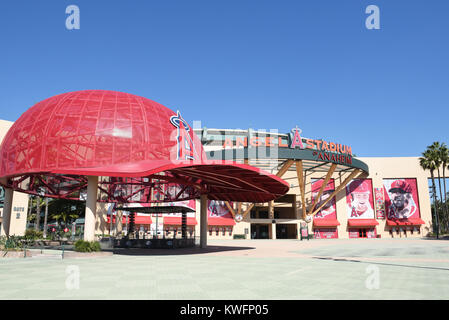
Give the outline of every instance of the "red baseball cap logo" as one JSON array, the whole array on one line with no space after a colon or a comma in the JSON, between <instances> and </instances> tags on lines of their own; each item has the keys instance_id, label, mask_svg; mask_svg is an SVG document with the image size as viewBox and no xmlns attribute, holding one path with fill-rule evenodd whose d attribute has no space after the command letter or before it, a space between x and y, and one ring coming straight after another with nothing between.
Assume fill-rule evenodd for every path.
<instances>
[{"instance_id":1,"label":"red baseball cap logo","mask_svg":"<svg viewBox=\"0 0 449 320\"><path fill-rule=\"evenodd\" d=\"M411 187L405 180L401 179L393 182L389 191L390 192L397 192L408 193L412 192Z\"/></svg>"}]
</instances>

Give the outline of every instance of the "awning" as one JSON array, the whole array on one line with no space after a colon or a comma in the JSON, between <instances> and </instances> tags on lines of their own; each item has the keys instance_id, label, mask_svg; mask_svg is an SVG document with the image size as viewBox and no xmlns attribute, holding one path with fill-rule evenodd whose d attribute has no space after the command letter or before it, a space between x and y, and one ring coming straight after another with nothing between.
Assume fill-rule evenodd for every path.
<instances>
[{"instance_id":1,"label":"awning","mask_svg":"<svg viewBox=\"0 0 449 320\"><path fill-rule=\"evenodd\" d=\"M340 225L340 224L337 219L314 219L313 222L313 227L335 227Z\"/></svg>"},{"instance_id":2,"label":"awning","mask_svg":"<svg viewBox=\"0 0 449 320\"><path fill-rule=\"evenodd\" d=\"M164 217L163 224L166 225L172 225L181 226L182 224L182 217ZM196 218L191 217L187 217L186 221L187 221L186 225L190 226L197 225L197 221Z\"/></svg>"},{"instance_id":3,"label":"awning","mask_svg":"<svg viewBox=\"0 0 449 320\"><path fill-rule=\"evenodd\" d=\"M134 223L137 224L152 224L152 221L151 216L147 215L149 216L135 216ZM126 219L124 215L122 218L122 224L126 224ZM108 225L110 222L110 218L108 215L107 221ZM115 214L112 222L115 223L116 223ZM129 222L129 217L128 219L128 224Z\"/></svg>"},{"instance_id":4,"label":"awning","mask_svg":"<svg viewBox=\"0 0 449 320\"><path fill-rule=\"evenodd\" d=\"M387 225L390 226L395 226L414 225L422 225L426 223L421 219L419 218L411 218L409 219L393 219L395 220L388 219L387 221Z\"/></svg>"},{"instance_id":5,"label":"awning","mask_svg":"<svg viewBox=\"0 0 449 320\"><path fill-rule=\"evenodd\" d=\"M348 222L348 226L351 227L360 227L375 226L380 224L374 219L349 219Z\"/></svg>"},{"instance_id":6,"label":"awning","mask_svg":"<svg viewBox=\"0 0 449 320\"><path fill-rule=\"evenodd\" d=\"M237 223L233 220L235 219L226 218L212 217L208 217L208 225L211 226L233 226Z\"/></svg>"}]
</instances>

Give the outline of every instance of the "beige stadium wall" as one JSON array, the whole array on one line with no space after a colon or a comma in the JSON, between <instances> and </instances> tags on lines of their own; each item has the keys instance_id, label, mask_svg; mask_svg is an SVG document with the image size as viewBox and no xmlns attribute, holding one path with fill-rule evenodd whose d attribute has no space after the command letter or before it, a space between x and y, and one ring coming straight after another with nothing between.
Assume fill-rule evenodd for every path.
<instances>
[{"instance_id":1,"label":"beige stadium wall","mask_svg":"<svg viewBox=\"0 0 449 320\"><path fill-rule=\"evenodd\" d=\"M24 235L26 227L27 216L28 210L28 195L23 193L17 192L13 192L13 199L12 210L10 220L10 227L9 231L10 235ZM4 120L0 120L0 141L2 141L9 129L13 124L13 122ZM0 214L3 220L3 209L0 209ZM4 235L1 230L0 235Z\"/></svg>"},{"instance_id":2,"label":"beige stadium wall","mask_svg":"<svg viewBox=\"0 0 449 320\"><path fill-rule=\"evenodd\" d=\"M382 238L401 238L406 237L417 238L425 236L432 230L431 206L428 188L428 184L429 172L422 170L419 165L419 157L399 157L391 158L381 157L377 158L358 158L369 166L369 175L360 175L355 178L367 178L372 180L373 188L383 188L383 179L402 178L415 178L417 183L418 197L421 219L425 221L425 225L421 226L420 233L408 231L397 234L390 235L390 227L386 226L386 219L377 219L376 233ZM297 229L299 234L302 215L301 196L296 171L287 171L282 178L292 186L287 194L296 195L296 219L276 219L276 223L297 224ZM336 202L337 218L340 224L337 228L338 234L338 238L349 238L348 222L346 198L346 192L345 188L336 195ZM318 179L323 178L327 173L317 173L315 174L309 174L306 178L306 187L305 191L307 208L311 205L311 179ZM271 219L251 219L249 213L241 223L237 223L236 230L240 230L244 228L250 228L250 223L267 223L272 224ZM335 181L336 188L343 181L348 174L342 175L335 173L332 177ZM308 224L309 233L313 233L312 223ZM275 203L275 209L286 205L281 204ZM269 204L264 204L267 208Z\"/></svg>"}]
</instances>

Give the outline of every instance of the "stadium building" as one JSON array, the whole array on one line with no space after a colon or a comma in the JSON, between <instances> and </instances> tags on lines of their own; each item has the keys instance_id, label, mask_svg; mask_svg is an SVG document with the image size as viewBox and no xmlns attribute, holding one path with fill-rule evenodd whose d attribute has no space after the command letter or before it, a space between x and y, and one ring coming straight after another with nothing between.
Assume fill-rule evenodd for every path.
<instances>
[{"instance_id":1,"label":"stadium building","mask_svg":"<svg viewBox=\"0 0 449 320\"><path fill-rule=\"evenodd\" d=\"M297 126L289 133L283 134L265 131L200 128L188 131L192 138L191 142L201 144L208 160L232 160L239 164L248 165L262 170L288 183L289 191L276 199L268 202L240 202L227 200L226 193L220 193L221 199L211 197L207 202L207 236L212 239L231 239L236 237L250 239L300 239L308 234L313 234L315 238L388 238L423 237L432 231L432 217L428 183L430 173L420 167L418 157L355 157L350 144L343 144L330 140L306 138ZM145 239L158 235L165 238L175 238L186 232L192 237L201 234L200 200L191 198L183 201L171 201L169 205L179 205L192 209L185 214L173 212L167 213L137 213L133 219L137 237ZM129 225L129 212L117 209L117 205L106 201L96 203L95 234L125 234ZM11 213L9 217L9 233L20 235L25 232L29 198L27 194L14 191ZM267 187L258 177L250 177L251 172L240 171L240 177L256 194L258 189L265 191ZM151 201L171 194L180 191L167 184L163 187L155 188L147 195ZM13 122L0 120L0 141L5 137ZM216 174L216 186L220 186L221 172L208 172L209 184L214 180L212 175ZM112 128L111 135L127 139L131 138L116 128ZM232 199L238 199L235 193L240 188L236 183ZM83 193L79 191L79 200L85 200ZM108 153L106 144L101 152ZM230 190L231 183L229 179L226 186ZM28 149L34 141L28 140ZM2 187L2 197L6 193ZM124 151L127 145L121 145ZM19 187L20 181L14 185Z\"/></svg>"},{"instance_id":2,"label":"stadium building","mask_svg":"<svg viewBox=\"0 0 449 320\"><path fill-rule=\"evenodd\" d=\"M202 128L195 131L210 159L233 159L237 162L246 163L277 175L289 183L290 189L286 195L269 203L244 205L236 204L222 206L222 211L228 215L232 215L237 222L233 229L234 234L244 234L246 238L259 239L301 239L301 231L305 226L315 238L386 238L421 237L432 231L432 221L428 182L430 173L425 171L420 167L418 157L375 157L365 158L353 156L351 147L331 141L319 140L303 137L300 128L294 128L291 133L283 134L264 131ZM210 226L210 237L221 233L222 228Z\"/></svg>"}]
</instances>

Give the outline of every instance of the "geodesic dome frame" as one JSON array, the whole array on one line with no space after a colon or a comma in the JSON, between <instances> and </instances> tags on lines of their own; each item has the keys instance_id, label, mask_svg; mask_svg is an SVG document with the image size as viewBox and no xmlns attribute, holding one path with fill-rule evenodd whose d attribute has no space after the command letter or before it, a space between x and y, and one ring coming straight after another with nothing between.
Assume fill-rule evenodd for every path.
<instances>
[{"instance_id":1,"label":"geodesic dome frame","mask_svg":"<svg viewBox=\"0 0 449 320\"><path fill-rule=\"evenodd\" d=\"M26 193L51 197L84 200L88 176L99 176L99 201L129 203L171 202L197 198L202 194L207 194L210 199L249 202L267 202L285 194L289 189L288 184L278 177L254 167L229 161L208 161L199 140L179 112L175 112L152 100L122 92L99 90L85 90L62 94L43 100L26 111L10 128L0 147L0 177L4 178L2 185Z\"/></svg>"}]
</instances>

